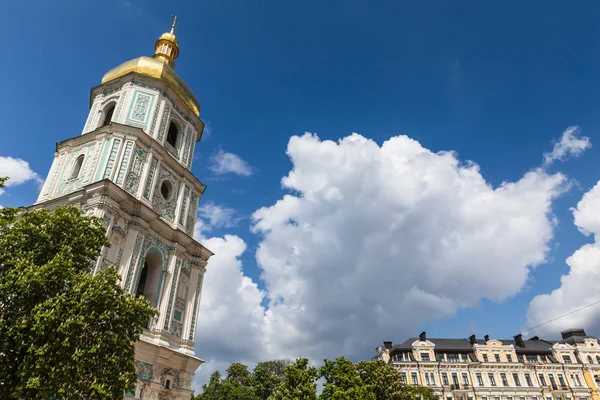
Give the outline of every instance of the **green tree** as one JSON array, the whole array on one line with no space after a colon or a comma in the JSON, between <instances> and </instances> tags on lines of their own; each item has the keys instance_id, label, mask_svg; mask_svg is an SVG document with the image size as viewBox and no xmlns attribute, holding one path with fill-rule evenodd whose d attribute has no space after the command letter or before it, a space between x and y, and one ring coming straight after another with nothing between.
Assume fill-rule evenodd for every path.
<instances>
[{"instance_id":1,"label":"green tree","mask_svg":"<svg viewBox=\"0 0 600 400\"><path fill-rule=\"evenodd\" d=\"M8 177L0 177L0 189L4 188L5 184L5 183L8 179Z\"/></svg>"},{"instance_id":2,"label":"green tree","mask_svg":"<svg viewBox=\"0 0 600 400\"><path fill-rule=\"evenodd\" d=\"M391 366L380 360L374 361L361 361L356 364L356 368L364 384L370 388L370 390L374 395L376 400L412 400L418 398L425 400L431 398L433 393L430 388L415 386L410 386L402 382L401 376L399 372Z\"/></svg>"},{"instance_id":3,"label":"green tree","mask_svg":"<svg viewBox=\"0 0 600 400\"><path fill-rule=\"evenodd\" d=\"M321 376L325 381L322 392L319 398L326 400L376 400L375 395L371 392L371 388L362 380L358 370L353 362L342 357L333 361L329 360L324 360L324 364L319 371Z\"/></svg>"},{"instance_id":4,"label":"green tree","mask_svg":"<svg viewBox=\"0 0 600 400\"><path fill-rule=\"evenodd\" d=\"M208 384L205 384L202 386L203 392L195 397L192 398L195 400L219 400L224 398L222 391L221 382L221 373L217 370L211 374Z\"/></svg>"},{"instance_id":5,"label":"green tree","mask_svg":"<svg viewBox=\"0 0 600 400\"><path fill-rule=\"evenodd\" d=\"M314 367L308 367L309 360L305 358L297 359L293 364L287 366L285 370L283 381L271 397L272 400L317 400L316 381L319 371Z\"/></svg>"},{"instance_id":6,"label":"green tree","mask_svg":"<svg viewBox=\"0 0 600 400\"><path fill-rule=\"evenodd\" d=\"M0 398L23 398L36 399L47 397L58 399L85 398L89 399L118 398L134 387L136 377L133 343L138 340L144 326L155 312L146 300L124 293L118 284L119 277L112 267L93 275L89 274L104 245L108 245L105 228L99 218L85 216L77 207L59 207L52 213L47 210L25 211L12 208L0 208Z\"/></svg>"},{"instance_id":7,"label":"green tree","mask_svg":"<svg viewBox=\"0 0 600 400\"><path fill-rule=\"evenodd\" d=\"M286 360L270 360L272 361L261 362L257 364L253 371L253 387L255 396L260 400L268 400L279 386L283 380L286 366L290 365L292 361Z\"/></svg>"},{"instance_id":8,"label":"green tree","mask_svg":"<svg viewBox=\"0 0 600 400\"><path fill-rule=\"evenodd\" d=\"M251 372L248 370L247 366L240 363L232 363L227 370L227 374L221 385L224 399L231 400L253 400L255 398L252 386L253 381Z\"/></svg>"}]
</instances>

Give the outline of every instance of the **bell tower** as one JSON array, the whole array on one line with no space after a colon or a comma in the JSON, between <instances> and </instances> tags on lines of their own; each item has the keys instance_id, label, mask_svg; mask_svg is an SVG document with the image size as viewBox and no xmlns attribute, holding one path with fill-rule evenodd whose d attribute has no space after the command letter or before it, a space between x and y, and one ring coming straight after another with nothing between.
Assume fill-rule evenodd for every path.
<instances>
[{"instance_id":1,"label":"bell tower","mask_svg":"<svg viewBox=\"0 0 600 400\"><path fill-rule=\"evenodd\" d=\"M179 54L179 43L174 31L177 21L176 16L171 30L161 35L155 44L154 57L142 56L126 62L107 72L99 85L91 89L89 114L81 134L57 143L52 165L34 208L55 208L61 205L76 205L89 214L103 218L112 246L104 249L95 266L95 271L114 265L122 278L121 285L125 291L145 297L158 311L157 315L149 322L136 346L137 388L125 398L188 400L191 395L191 383L195 371L202 361L194 355L194 335L206 264L212 253L193 238L198 205L206 187L191 172L195 144L201 140L204 124L200 118L200 106L194 94L174 70L175 60Z\"/></svg>"}]
</instances>

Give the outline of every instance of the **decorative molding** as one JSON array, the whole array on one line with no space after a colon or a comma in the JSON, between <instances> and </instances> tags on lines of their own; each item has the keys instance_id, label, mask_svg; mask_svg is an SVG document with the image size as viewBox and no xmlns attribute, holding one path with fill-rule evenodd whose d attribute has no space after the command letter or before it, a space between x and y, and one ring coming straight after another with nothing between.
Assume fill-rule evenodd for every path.
<instances>
[{"instance_id":1,"label":"decorative molding","mask_svg":"<svg viewBox=\"0 0 600 400\"><path fill-rule=\"evenodd\" d=\"M151 382L154 374L153 372L153 368L152 364L136 360L135 364L138 380L145 382Z\"/></svg>"},{"instance_id":2,"label":"decorative molding","mask_svg":"<svg viewBox=\"0 0 600 400\"><path fill-rule=\"evenodd\" d=\"M188 166L188 162L190 155L190 149L192 141L191 142L192 135L192 131L190 127L188 125L185 140L185 145L183 149L182 159L182 163L187 166Z\"/></svg>"},{"instance_id":3,"label":"decorative molding","mask_svg":"<svg viewBox=\"0 0 600 400\"><path fill-rule=\"evenodd\" d=\"M192 235L195 228L196 220L197 216L198 198L196 194L192 192L186 221L185 230L189 235Z\"/></svg>"},{"instance_id":4,"label":"decorative molding","mask_svg":"<svg viewBox=\"0 0 600 400\"><path fill-rule=\"evenodd\" d=\"M171 288L168 300L167 310L165 315L164 330L169 332L169 325L171 321L171 316L173 305L173 303L177 288L179 276L179 272L182 262L182 261L178 259L175 264L175 268L172 279Z\"/></svg>"},{"instance_id":5,"label":"decorative molding","mask_svg":"<svg viewBox=\"0 0 600 400\"><path fill-rule=\"evenodd\" d=\"M151 191L153 182L158 164L158 160L157 158L153 156L152 159L148 176L146 181L145 188L143 196L147 199L149 200L150 198Z\"/></svg>"},{"instance_id":6,"label":"decorative molding","mask_svg":"<svg viewBox=\"0 0 600 400\"><path fill-rule=\"evenodd\" d=\"M88 116L88 119L85 125L84 129L84 133L86 133L90 130L90 126L91 126L96 117L97 110L99 106L99 102L98 98L96 98L92 105L92 107Z\"/></svg>"},{"instance_id":7,"label":"decorative molding","mask_svg":"<svg viewBox=\"0 0 600 400\"><path fill-rule=\"evenodd\" d=\"M183 199L182 206L180 210L179 219L179 225L184 225L186 212L187 212L188 204L190 189L189 187L185 186Z\"/></svg>"},{"instance_id":8,"label":"decorative molding","mask_svg":"<svg viewBox=\"0 0 600 400\"><path fill-rule=\"evenodd\" d=\"M123 157L121 158L121 162L119 170L116 181L114 182L120 186L123 182L124 177L127 169L133 146L133 142L131 141L127 141L126 144L125 149L123 153Z\"/></svg>"},{"instance_id":9,"label":"decorative molding","mask_svg":"<svg viewBox=\"0 0 600 400\"><path fill-rule=\"evenodd\" d=\"M168 170L161 164L158 177L154 189L154 193L152 201L152 206L155 211L159 213L161 217L165 218L167 221L172 222L175 220L175 213L181 185L176 176ZM171 184L173 188L173 193L169 199L164 199L160 190L160 186L164 180L168 180Z\"/></svg>"},{"instance_id":10,"label":"decorative molding","mask_svg":"<svg viewBox=\"0 0 600 400\"><path fill-rule=\"evenodd\" d=\"M138 231L137 235L132 255L132 257L126 279L124 289L127 292L129 292L133 278L133 276L137 266L138 260L140 256L143 238L143 237Z\"/></svg>"},{"instance_id":11,"label":"decorative molding","mask_svg":"<svg viewBox=\"0 0 600 400\"><path fill-rule=\"evenodd\" d=\"M124 189L135 196L137 193L143 169L147 159L147 152L137 145L134 148L134 155L131 168L126 181Z\"/></svg>"},{"instance_id":12,"label":"decorative molding","mask_svg":"<svg viewBox=\"0 0 600 400\"><path fill-rule=\"evenodd\" d=\"M194 304L192 312L192 316L188 340L192 341L194 340L196 324L198 310L200 298L201 288L202 290L203 277L202 273L198 278L194 300Z\"/></svg>"},{"instance_id":13,"label":"decorative molding","mask_svg":"<svg viewBox=\"0 0 600 400\"><path fill-rule=\"evenodd\" d=\"M170 114L170 110L171 108L169 103L166 103L162 115L159 129L157 133L157 141L161 143L162 145L163 141L163 138L165 134L165 129L167 129L167 121L169 120Z\"/></svg>"},{"instance_id":14,"label":"decorative molding","mask_svg":"<svg viewBox=\"0 0 600 400\"><path fill-rule=\"evenodd\" d=\"M116 161L116 157L120 146L121 139L114 138L113 141L111 150L107 164L105 170L103 177L103 179L105 179L110 178Z\"/></svg>"}]
</instances>

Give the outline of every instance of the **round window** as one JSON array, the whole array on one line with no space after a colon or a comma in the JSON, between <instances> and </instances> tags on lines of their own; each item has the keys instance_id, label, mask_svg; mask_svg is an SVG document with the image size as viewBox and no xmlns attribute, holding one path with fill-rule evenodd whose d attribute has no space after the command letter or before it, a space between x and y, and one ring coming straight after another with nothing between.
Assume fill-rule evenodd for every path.
<instances>
[{"instance_id":1,"label":"round window","mask_svg":"<svg viewBox=\"0 0 600 400\"><path fill-rule=\"evenodd\" d=\"M172 188L172 185L169 181L166 180L162 182L160 190L162 196L165 200L169 200L171 198L173 186Z\"/></svg>"}]
</instances>

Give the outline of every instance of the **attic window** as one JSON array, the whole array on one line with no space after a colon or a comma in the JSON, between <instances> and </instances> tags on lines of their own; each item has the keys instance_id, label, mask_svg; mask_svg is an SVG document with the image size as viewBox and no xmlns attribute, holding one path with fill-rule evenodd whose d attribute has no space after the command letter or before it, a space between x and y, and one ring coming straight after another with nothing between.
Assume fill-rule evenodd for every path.
<instances>
[{"instance_id":1,"label":"attic window","mask_svg":"<svg viewBox=\"0 0 600 400\"><path fill-rule=\"evenodd\" d=\"M78 178L81 170L84 159L84 155L80 155L76 160L72 170L71 172L70 179L73 179Z\"/></svg>"}]
</instances>

